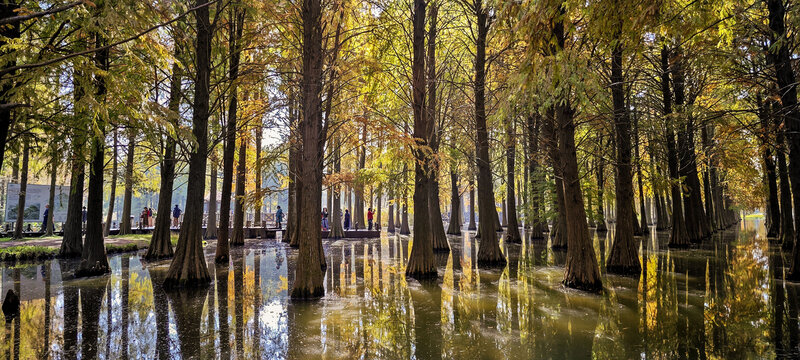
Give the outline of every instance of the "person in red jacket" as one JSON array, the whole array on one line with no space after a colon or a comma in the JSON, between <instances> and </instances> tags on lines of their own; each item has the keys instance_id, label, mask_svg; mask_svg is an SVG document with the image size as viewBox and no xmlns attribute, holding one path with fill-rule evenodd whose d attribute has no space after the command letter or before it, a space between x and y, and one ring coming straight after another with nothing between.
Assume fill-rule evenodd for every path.
<instances>
[{"instance_id":1,"label":"person in red jacket","mask_svg":"<svg viewBox=\"0 0 800 360\"><path fill-rule=\"evenodd\" d=\"M370 207L367 214L368 226L369 230L372 230L373 226L374 210Z\"/></svg>"}]
</instances>

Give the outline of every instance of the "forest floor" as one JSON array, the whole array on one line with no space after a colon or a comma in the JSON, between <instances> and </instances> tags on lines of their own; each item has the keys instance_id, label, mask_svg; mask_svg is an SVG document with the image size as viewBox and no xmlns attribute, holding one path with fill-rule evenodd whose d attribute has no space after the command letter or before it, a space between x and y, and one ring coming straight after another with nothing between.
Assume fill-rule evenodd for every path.
<instances>
[{"instance_id":1,"label":"forest floor","mask_svg":"<svg viewBox=\"0 0 800 360\"><path fill-rule=\"evenodd\" d=\"M42 260L55 257L59 252L62 240L61 236L45 236L41 237L24 238L21 240L12 240L9 238L0 238L0 261L5 262L30 261ZM128 235L114 235L106 237L104 242L107 254L142 250L147 248L152 236L151 234L132 234ZM177 234L173 234L171 240L174 247L177 243Z\"/></svg>"},{"instance_id":2,"label":"forest floor","mask_svg":"<svg viewBox=\"0 0 800 360\"><path fill-rule=\"evenodd\" d=\"M51 248L60 248L63 236L44 236L40 237L23 238L22 240L12 240L8 237L0 238L0 249L18 246L39 246ZM138 248L146 248L149 243L152 236L151 234L131 234L129 235L112 235L105 238L105 244L117 247L129 246L134 243Z\"/></svg>"}]
</instances>

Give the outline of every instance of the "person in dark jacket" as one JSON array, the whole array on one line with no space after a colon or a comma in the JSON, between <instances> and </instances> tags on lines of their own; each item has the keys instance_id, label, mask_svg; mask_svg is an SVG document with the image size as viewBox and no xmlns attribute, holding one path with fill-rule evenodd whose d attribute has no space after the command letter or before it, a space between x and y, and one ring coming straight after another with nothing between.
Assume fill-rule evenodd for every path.
<instances>
[{"instance_id":1,"label":"person in dark jacket","mask_svg":"<svg viewBox=\"0 0 800 360\"><path fill-rule=\"evenodd\" d=\"M345 210L344 219L344 229L346 230L350 230L351 216L348 209Z\"/></svg>"},{"instance_id":2,"label":"person in dark jacket","mask_svg":"<svg viewBox=\"0 0 800 360\"><path fill-rule=\"evenodd\" d=\"M180 225L179 220L179 219L181 215L181 210L178 206L177 203L173 209L173 214L172 212L173 218L172 226L175 228L176 228Z\"/></svg>"},{"instance_id":3,"label":"person in dark jacket","mask_svg":"<svg viewBox=\"0 0 800 360\"><path fill-rule=\"evenodd\" d=\"M275 214L276 220L276 224L278 229L281 229L282 225L281 224L283 220L283 212L280 206L277 206L277 209Z\"/></svg>"},{"instance_id":4,"label":"person in dark jacket","mask_svg":"<svg viewBox=\"0 0 800 360\"><path fill-rule=\"evenodd\" d=\"M46 232L49 219L50 208L49 204L46 204L46 208L45 208L43 216L44 218L42 224L42 231L45 232Z\"/></svg>"}]
</instances>

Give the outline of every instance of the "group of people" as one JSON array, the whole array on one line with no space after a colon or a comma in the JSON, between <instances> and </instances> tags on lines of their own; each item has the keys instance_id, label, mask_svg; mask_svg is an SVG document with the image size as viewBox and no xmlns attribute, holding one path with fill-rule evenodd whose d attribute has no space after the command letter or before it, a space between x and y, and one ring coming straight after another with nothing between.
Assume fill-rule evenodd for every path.
<instances>
[{"instance_id":1,"label":"group of people","mask_svg":"<svg viewBox=\"0 0 800 360\"><path fill-rule=\"evenodd\" d=\"M140 215L140 221L139 226L140 228L149 227L153 227L155 219L154 212L152 208L144 207ZM172 222L171 227L176 228L180 226L180 218L182 211L177 204L176 204L172 210Z\"/></svg>"},{"instance_id":2,"label":"group of people","mask_svg":"<svg viewBox=\"0 0 800 360\"><path fill-rule=\"evenodd\" d=\"M152 208L144 207L140 215L139 229L146 227L152 227L153 225L153 212Z\"/></svg>"},{"instance_id":3,"label":"group of people","mask_svg":"<svg viewBox=\"0 0 800 360\"><path fill-rule=\"evenodd\" d=\"M368 230L373 230L373 225L377 230L377 224L374 224L374 219L375 211L370 207L368 210L367 214ZM349 209L345 209L343 225L344 230L350 230L352 222L351 219L351 215ZM328 217L328 212L327 208L324 208L322 214L322 230L330 230L329 226Z\"/></svg>"}]
</instances>

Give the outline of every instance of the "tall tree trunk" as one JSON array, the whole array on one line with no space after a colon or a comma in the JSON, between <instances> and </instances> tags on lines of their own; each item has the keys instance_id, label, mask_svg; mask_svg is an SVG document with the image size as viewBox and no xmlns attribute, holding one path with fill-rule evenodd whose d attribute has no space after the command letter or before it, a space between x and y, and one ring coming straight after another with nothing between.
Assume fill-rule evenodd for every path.
<instances>
[{"instance_id":1,"label":"tall tree trunk","mask_svg":"<svg viewBox=\"0 0 800 360\"><path fill-rule=\"evenodd\" d=\"M665 44L661 51L661 77L662 95L664 116L666 120L667 135L666 138L669 173L671 180L672 220L672 229L670 237L669 246L680 248L690 246L690 241L684 220L681 198L681 190L679 182L678 163L678 156L675 143L675 137L672 118L672 96L669 84L671 71L669 61L670 53Z\"/></svg>"},{"instance_id":2,"label":"tall tree trunk","mask_svg":"<svg viewBox=\"0 0 800 360\"><path fill-rule=\"evenodd\" d=\"M474 5L477 30L476 45L474 90L475 114L477 141L476 159L478 174L479 231L481 236L477 257L477 263L481 266L502 266L506 264L506 259L501 251L497 237L495 222L497 218L491 174L491 167L489 153L488 131L486 123L485 96L486 66L486 44L489 27L488 11L484 6L482 0L475 0Z\"/></svg>"},{"instance_id":3,"label":"tall tree trunk","mask_svg":"<svg viewBox=\"0 0 800 360\"><path fill-rule=\"evenodd\" d=\"M475 178L474 171L470 171L469 187L470 191L469 216L469 222L467 230L473 231L477 230L475 214L475 202L476 198L475 189ZM474 167L475 161L474 157L470 157L470 163L472 167Z\"/></svg>"},{"instance_id":4,"label":"tall tree trunk","mask_svg":"<svg viewBox=\"0 0 800 360\"><path fill-rule=\"evenodd\" d=\"M380 232L382 220L382 190L381 186L378 186L377 191L377 193L375 197L376 203L376 220L374 224L374 229Z\"/></svg>"},{"instance_id":5,"label":"tall tree trunk","mask_svg":"<svg viewBox=\"0 0 800 360\"><path fill-rule=\"evenodd\" d=\"M128 137L127 154L125 172L125 186L123 200L122 217L120 220L120 228L119 235L125 235L130 234L132 226L131 221L132 194L133 180L133 175L135 144L135 133L133 129L128 129Z\"/></svg>"},{"instance_id":6,"label":"tall tree trunk","mask_svg":"<svg viewBox=\"0 0 800 360\"><path fill-rule=\"evenodd\" d=\"M709 125L704 125L701 129L701 138L703 149L703 153L706 154L705 165L705 169L703 172L703 190L704 194L703 198L705 207L706 221L709 231L716 231L717 227L714 212L710 183L710 175L708 169L711 166L710 159L712 152L711 145L711 139L713 128Z\"/></svg>"},{"instance_id":7,"label":"tall tree trunk","mask_svg":"<svg viewBox=\"0 0 800 360\"><path fill-rule=\"evenodd\" d=\"M662 159L656 157L654 143L653 139L648 137L648 144L647 148L650 159L651 187L653 190L653 200L655 207L655 216L656 230L659 231L665 230L669 228L669 221L666 209L662 195L662 190L656 181L657 177L660 177L662 173L660 166L656 168L656 163Z\"/></svg>"},{"instance_id":8,"label":"tall tree trunk","mask_svg":"<svg viewBox=\"0 0 800 360\"><path fill-rule=\"evenodd\" d=\"M212 150L212 155L208 158L211 162L211 169L209 175L209 187L208 214L206 225L206 230L204 236L207 239L216 239L218 235L217 211L219 206L217 201L218 185L218 174L219 172L217 158L214 150Z\"/></svg>"},{"instance_id":9,"label":"tall tree trunk","mask_svg":"<svg viewBox=\"0 0 800 360\"><path fill-rule=\"evenodd\" d=\"M262 183L261 155L262 137L263 126L256 126L255 131L255 196L254 213L255 227L262 227L262 216L261 211L263 206Z\"/></svg>"},{"instance_id":10,"label":"tall tree trunk","mask_svg":"<svg viewBox=\"0 0 800 360\"><path fill-rule=\"evenodd\" d=\"M693 120L691 114L683 108L686 104L684 93L684 63L682 50L678 49L675 54L677 59L673 67L673 82L675 106L679 109L679 117L682 121L683 128L678 133L678 141L679 175L685 179L683 202L685 216L684 221L690 241L698 242L710 235L702 204L702 196L697 171L694 148L694 133Z\"/></svg>"},{"instance_id":11,"label":"tall tree trunk","mask_svg":"<svg viewBox=\"0 0 800 360\"><path fill-rule=\"evenodd\" d=\"M559 104L554 106L558 127L559 161L557 167L562 167L564 201L566 217L565 229L567 238L567 252L563 284L568 287L589 291L600 291L602 287L598 265L588 228L580 184L580 180L575 143L575 124L573 119L574 111L569 103L568 99L560 99ZM555 42L552 55L557 55L564 47L566 37L563 20L558 20L554 25L552 31ZM558 9L563 17L566 10L563 5ZM554 84L557 89L559 84Z\"/></svg>"},{"instance_id":12,"label":"tall tree trunk","mask_svg":"<svg viewBox=\"0 0 800 360\"><path fill-rule=\"evenodd\" d=\"M516 140L514 119L507 119L506 130L506 165L507 187L506 218L507 222L506 241L513 243L522 243L522 238L519 232L519 226L516 209L515 186L515 176Z\"/></svg>"},{"instance_id":13,"label":"tall tree trunk","mask_svg":"<svg viewBox=\"0 0 800 360\"><path fill-rule=\"evenodd\" d=\"M597 154L597 160L596 179L598 190L597 194L598 198L598 204L596 228L596 232L608 232L605 215L605 199L604 195L605 185L605 160L601 154ZM600 138L601 148L603 142Z\"/></svg>"},{"instance_id":14,"label":"tall tree trunk","mask_svg":"<svg viewBox=\"0 0 800 360\"><path fill-rule=\"evenodd\" d=\"M322 122L322 103L321 96L323 59L322 40L321 5L320 0L303 0L302 11L303 34L302 57L303 62L302 73L302 113L303 119L300 125L302 140L302 161L299 167L300 172L298 177L303 179L298 190L299 214L318 214L321 206L323 150L327 134ZM298 242L299 248L291 297L295 299L317 298L324 295L324 258L319 221L300 221L298 229Z\"/></svg>"},{"instance_id":15,"label":"tall tree trunk","mask_svg":"<svg viewBox=\"0 0 800 360\"><path fill-rule=\"evenodd\" d=\"M228 79L231 83L230 87L229 102L223 159L223 178L220 211L220 222L218 232L217 246L215 254L215 263L227 263L229 259L229 233L231 228L230 217L231 190L233 179L233 167L236 144L238 98L237 85L241 52L239 45L243 28L244 13L235 7L231 9L229 28L229 44L230 60ZM237 229L234 225L234 237Z\"/></svg>"},{"instance_id":16,"label":"tall tree trunk","mask_svg":"<svg viewBox=\"0 0 800 360\"><path fill-rule=\"evenodd\" d=\"M289 144L288 169L287 204L286 236L281 241L288 243L293 247L297 247L297 239L296 235L299 218L296 213L297 203L297 189L299 180L297 176L299 157L298 158L299 138L298 132L299 120L299 111L295 97L294 91L290 89L289 100Z\"/></svg>"},{"instance_id":17,"label":"tall tree trunk","mask_svg":"<svg viewBox=\"0 0 800 360\"><path fill-rule=\"evenodd\" d=\"M634 143L633 145L634 149L634 154L637 162L636 165L638 187L640 208L640 227L643 235L648 235L650 231L648 224L648 220L650 217L650 212L647 207L645 194L643 184L644 182L642 168L642 157L640 156L639 143L639 131L638 114L634 111L633 115L634 137L633 135Z\"/></svg>"},{"instance_id":18,"label":"tall tree trunk","mask_svg":"<svg viewBox=\"0 0 800 360\"><path fill-rule=\"evenodd\" d=\"M24 136L23 141L22 167L21 172L21 176L19 186L19 190L16 221L12 238L19 240L23 239L24 235L23 229L24 223L28 177L29 162L30 144L30 140L28 136Z\"/></svg>"},{"instance_id":19,"label":"tall tree trunk","mask_svg":"<svg viewBox=\"0 0 800 360\"><path fill-rule=\"evenodd\" d=\"M0 28L0 48L4 49L2 54L6 59L3 64L3 68L10 68L17 65L16 56L8 56L17 50L10 49L8 44L17 40L21 37L20 21L15 21ZM11 108L0 109L0 167L2 167L9 131L14 121ZM20 7L16 0L9 0L0 4L0 18L5 19L18 16ZM13 92L15 85L15 81L7 78L0 89L0 103L7 104L12 103ZM8 77L12 77L17 73L11 73Z\"/></svg>"},{"instance_id":20,"label":"tall tree trunk","mask_svg":"<svg viewBox=\"0 0 800 360\"><path fill-rule=\"evenodd\" d=\"M575 127L573 120L573 110L566 104L557 107L557 115L561 125L559 131L559 143L561 159L563 166L564 203L566 212L566 223L564 229L567 239L567 252L564 278L563 282L565 286L587 291L599 291L603 289L597 261L589 232L581 190L574 137Z\"/></svg>"},{"instance_id":21,"label":"tall tree trunk","mask_svg":"<svg viewBox=\"0 0 800 360\"><path fill-rule=\"evenodd\" d=\"M104 243L102 221L103 190L104 144L104 134L94 136L92 140L92 160L90 164L90 172L88 188L87 209L86 232L84 244L81 257L81 262L78 268L75 272L75 277L91 276L104 274L110 272L110 268L107 260Z\"/></svg>"},{"instance_id":22,"label":"tall tree trunk","mask_svg":"<svg viewBox=\"0 0 800 360\"><path fill-rule=\"evenodd\" d=\"M454 235L461 235L461 228L460 215L462 211L460 197L459 193L457 168L455 163L451 163L450 180L451 178L451 201L450 222L447 230L447 234Z\"/></svg>"},{"instance_id":23,"label":"tall tree trunk","mask_svg":"<svg viewBox=\"0 0 800 360\"><path fill-rule=\"evenodd\" d=\"M528 146L530 153L528 169L530 179L531 197L530 195L531 202L530 209L532 213L531 220L532 224L529 237L531 241L544 239L544 233L547 229L546 222L542 215L544 196L543 191L544 187L542 175L539 166L538 159L540 155L540 141L539 137L541 125L541 119L532 114L527 118L528 135Z\"/></svg>"},{"instance_id":24,"label":"tall tree trunk","mask_svg":"<svg viewBox=\"0 0 800 360\"><path fill-rule=\"evenodd\" d=\"M118 172L118 133L116 127L113 131L112 167L110 192L108 212L107 213L104 230L104 236L109 236L111 227L112 218L114 211L116 195L116 191ZM54 166L51 182L51 194L50 213L53 213L53 205L55 185L55 171L56 167ZM48 231L52 233L50 229L51 221L48 221Z\"/></svg>"},{"instance_id":25,"label":"tall tree trunk","mask_svg":"<svg viewBox=\"0 0 800 360\"><path fill-rule=\"evenodd\" d=\"M769 103L765 104L759 99L759 115L761 127L760 137L761 143L761 153L768 190L767 209L770 221L767 227L766 236L769 238L774 238L778 236L781 222L781 218L779 204L776 169L776 165L772 154L770 134L773 134L775 130L770 117ZM712 199L712 207L714 204L713 188L711 186L711 176L709 173L709 187L711 190L711 195L707 194L707 197ZM723 224L720 224L718 214L715 213L715 223L718 229L722 228ZM716 212L722 210L715 208Z\"/></svg>"},{"instance_id":26,"label":"tall tree trunk","mask_svg":"<svg viewBox=\"0 0 800 360\"><path fill-rule=\"evenodd\" d=\"M75 273L76 277L100 275L110 272L110 268L108 262L105 249L102 223L103 207L105 136L106 119L102 116L98 116L93 126L96 130L91 138L91 157L87 204L86 234L80 264ZM105 73L109 68L109 56L110 50L106 48L95 53L95 64L103 73L95 75L97 87L96 92L96 102L105 103L105 96L107 91ZM98 32L96 36L96 46L100 48L106 44L105 38ZM102 12L105 5L98 6L98 11Z\"/></svg>"},{"instance_id":27,"label":"tall tree trunk","mask_svg":"<svg viewBox=\"0 0 800 360\"><path fill-rule=\"evenodd\" d=\"M333 189L332 210L329 221L331 229L329 234L329 238L334 239L339 239L344 237L344 232L342 222L342 217L343 217L341 205L341 184L336 184L331 188ZM338 175L341 171L341 140L336 135L334 153L334 172ZM394 230L390 228L390 232Z\"/></svg>"},{"instance_id":28,"label":"tall tree trunk","mask_svg":"<svg viewBox=\"0 0 800 360\"><path fill-rule=\"evenodd\" d=\"M238 161L235 200L234 217L232 234L230 244L236 246L244 245L244 233L245 201L246 167L246 153L247 143L246 130L242 130L242 135L240 138L239 157Z\"/></svg>"},{"instance_id":29,"label":"tall tree trunk","mask_svg":"<svg viewBox=\"0 0 800 360\"><path fill-rule=\"evenodd\" d=\"M546 131L548 132L549 148L549 155L553 170L555 186L554 190L555 194L555 201L556 217L553 222L553 228L550 235L552 240L551 247L556 250L563 250L567 248L568 244L566 232L567 220L563 178L563 169L560 151L560 140L558 132L559 123L555 111L551 108L547 113L547 120Z\"/></svg>"},{"instance_id":30,"label":"tall tree trunk","mask_svg":"<svg viewBox=\"0 0 800 360\"><path fill-rule=\"evenodd\" d=\"M56 147L54 146L51 160L50 185L48 201L49 210L47 218L45 220L47 225L46 228L46 236L53 236L55 227L54 224L55 198L55 191L57 180L58 165L60 160ZM112 189L114 189L115 181L112 181ZM112 198L112 202L109 207L113 207L113 196ZM110 210L108 214L112 214Z\"/></svg>"},{"instance_id":31,"label":"tall tree trunk","mask_svg":"<svg viewBox=\"0 0 800 360\"><path fill-rule=\"evenodd\" d=\"M211 40L213 31L209 16L209 6L202 6L209 0L196 0L196 6L200 6L195 12L197 33L196 40L194 101L192 119L195 143L189 155L189 167L186 204L183 221L175 253L163 285L167 289L184 286L205 286L211 281L202 246L203 233L202 229L203 219L208 140ZM181 310L176 312L177 319L181 313L198 318L203 305L198 308L187 305L176 304ZM184 299L188 295L185 291L175 299ZM182 319L190 323L190 318ZM201 295L205 298L205 290ZM184 332L190 333L191 329Z\"/></svg>"},{"instance_id":32,"label":"tall tree trunk","mask_svg":"<svg viewBox=\"0 0 800 360\"><path fill-rule=\"evenodd\" d=\"M394 211L394 202L390 202L388 205L388 215L387 232L392 234L395 233Z\"/></svg>"},{"instance_id":33,"label":"tall tree trunk","mask_svg":"<svg viewBox=\"0 0 800 360\"><path fill-rule=\"evenodd\" d=\"M165 141L163 160L161 166L161 183L159 192L158 211L152 237L145 258L149 259L168 258L174 255L171 240L171 206L177 159L176 148L176 140L171 137L168 132ZM170 96L168 106L170 113L171 125L177 128L179 123L181 76L181 70L177 62L172 66L172 76L170 86Z\"/></svg>"},{"instance_id":34,"label":"tall tree trunk","mask_svg":"<svg viewBox=\"0 0 800 360\"><path fill-rule=\"evenodd\" d=\"M612 53L610 85L612 96L614 115L616 143L616 173L615 180L617 221L615 235L609 257L606 263L606 268L609 273L632 275L639 274L641 270L638 254L638 242L634 237L634 224L636 220L634 214L634 193L632 177L631 130L631 124L625 101L623 69L623 52L622 45L619 41L622 29L621 21L616 31L617 40Z\"/></svg>"},{"instance_id":35,"label":"tall tree trunk","mask_svg":"<svg viewBox=\"0 0 800 360\"><path fill-rule=\"evenodd\" d=\"M366 229L365 214L364 215L365 201L365 187L362 181L358 180L355 184L354 190L355 200L355 205L352 213L353 217L353 224L356 230L362 229ZM366 166L366 154L367 132L367 128L365 123L362 130L362 143L359 151L358 152L358 169L360 173Z\"/></svg>"},{"instance_id":36,"label":"tall tree trunk","mask_svg":"<svg viewBox=\"0 0 800 360\"><path fill-rule=\"evenodd\" d=\"M501 223L501 227L506 227L507 225L507 202L506 198L503 198L502 201L501 205L502 213L500 223ZM508 196L508 194L505 195Z\"/></svg>"},{"instance_id":37,"label":"tall tree trunk","mask_svg":"<svg viewBox=\"0 0 800 360\"><path fill-rule=\"evenodd\" d=\"M437 25L439 6L432 1L428 13L429 21L426 68L427 102L425 108L426 123L430 130L428 136L431 152L428 162L429 169L428 173L429 179L429 217L434 251L441 251L448 252L450 248L443 224L439 194L439 171L441 167L437 156L441 142L442 135L437 114L437 84L438 78L436 66Z\"/></svg>"},{"instance_id":38,"label":"tall tree trunk","mask_svg":"<svg viewBox=\"0 0 800 360\"><path fill-rule=\"evenodd\" d=\"M792 194L790 189L789 174L785 156L786 151L785 130L787 124L783 124L782 118L776 115L775 124L777 129L776 134L776 154L780 184L780 207L781 211L780 216L779 241L789 250L794 242L795 232L792 208Z\"/></svg>"},{"instance_id":39,"label":"tall tree trunk","mask_svg":"<svg viewBox=\"0 0 800 360\"><path fill-rule=\"evenodd\" d=\"M58 257L77 257L82 253L83 241L82 230L82 215L83 193L85 174L84 154L85 144L85 135L81 129L76 129L73 133L72 139L71 169L70 192L68 203L67 215L63 230L64 234ZM74 96L77 102L83 95L82 86L79 85L80 74L76 74L74 81L75 87ZM79 107L75 112L77 116L83 116L82 112Z\"/></svg>"},{"instance_id":40,"label":"tall tree trunk","mask_svg":"<svg viewBox=\"0 0 800 360\"><path fill-rule=\"evenodd\" d=\"M399 233L402 235L410 235L411 231L409 226L408 211L408 199L407 188L406 184L408 183L407 178L407 164L404 164L403 173L403 200L401 220L401 224ZM398 211L400 210L398 207Z\"/></svg>"},{"instance_id":41,"label":"tall tree trunk","mask_svg":"<svg viewBox=\"0 0 800 360\"><path fill-rule=\"evenodd\" d=\"M412 149L415 158L414 207L414 223L412 248L410 252L406 269L406 276L413 277L419 279L437 277L436 263L434 255L434 250L430 208L431 186L432 179L429 172L432 168L431 159L427 153L430 142L432 127L425 106L425 34L426 0L414 0L412 16L413 28L412 42L413 46L412 71L412 104L414 123L413 135L415 142Z\"/></svg>"}]
</instances>

